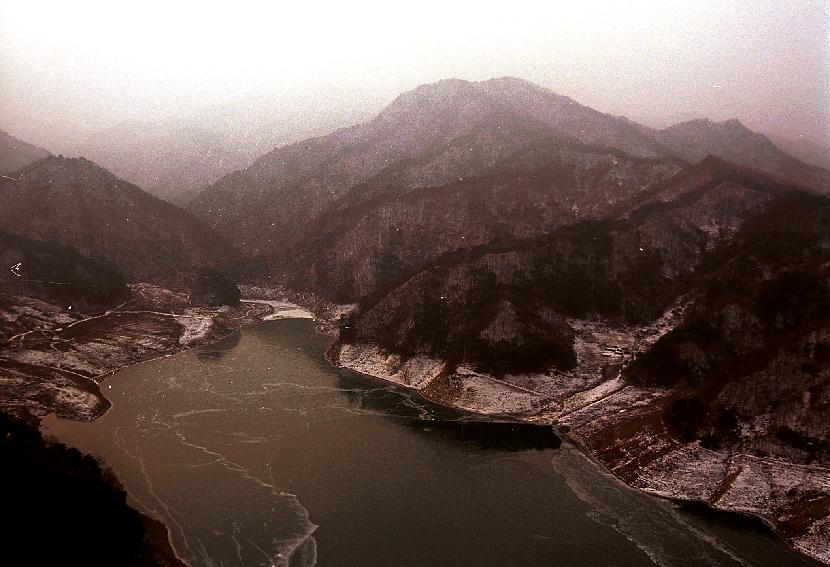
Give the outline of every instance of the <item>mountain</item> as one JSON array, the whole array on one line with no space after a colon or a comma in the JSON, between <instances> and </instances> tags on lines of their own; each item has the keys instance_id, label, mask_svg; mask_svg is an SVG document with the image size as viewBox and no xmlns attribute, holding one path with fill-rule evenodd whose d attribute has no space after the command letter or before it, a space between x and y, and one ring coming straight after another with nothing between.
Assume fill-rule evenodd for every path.
<instances>
[{"instance_id":1,"label":"mountain","mask_svg":"<svg viewBox=\"0 0 830 567\"><path fill-rule=\"evenodd\" d=\"M782 179L825 194L830 193L830 172L821 168L806 164L784 152L763 135L750 130L737 120L729 120L722 122L712 122L706 119L698 119L674 125L662 130L654 132L653 137L663 143L679 156L691 162L699 161L708 155L716 155L734 163L758 169L764 172Z\"/></svg>"},{"instance_id":2,"label":"mountain","mask_svg":"<svg viewBox=\"0 0 830 567\"><path fill-rule=\"evenodd\" d=\"M212 230L177 207L153 197L137 187L122 180L91 162L82 158L47 157L0 181L0 199L5 204L0 211L0 225L10 234L32 240L69 248L117 273L128 281L151 281L192 286L207 271L224 271L231 255L226 245Z\"/></svg>"},{"instance_id":3,"label":"mountain","mask_svg":"<svg viewBox=\"0 0 830 567\"><path fill-rule=\"evenodd\" d=\"M13 137L0 129L0 175L7 175L18 170L23 167L43 158L49 156L49 152L39 147L24 142Z\"/></svg>"},{"instance_id":4,"label":"mountain","mask_svg":"<svg viewBox=\"0 0 830 567\"><path fill-rule=\"evenodd\" d=\"M544 371L551 366L569 369L576 359L565 318L591 319L598 318L620 325L642 325L654 320L696 284L696 271L712 251L728 242L745 222L785 189L757 175L717 159L711 158L681 171L658 184L625 209L594 220L587 216L552 230L524 236L494 237L475 247L445 253L409 277L386 286L376 285L371 294L361 297L360 306L353 315L345 340L378 343L391 351L410 356L422 351L454 362L462 358L485 372ZM379 240L374 233L361 236L368 242ZM384 253L398 258L403 254L392 248Z\"/></svg>"},{"instance_id":5,"label":"mountain","mask_svg":"<svg viewBox=\"0 0 830 567\"><path fill-rule=\"evenodd\" d=\"M681 395L666 409L666 421L680 439L702 442L706 447L773 456L803 463L830 461L830 440L823 417L830 412L830 224L830 199L796 192L780 195L746 221L730 241L705 259L697 273L699 300L682 324L668 333L626 370L629 377L637 383L677 388Z\"/></svg>"},{"instance_id":6,"label":"mountain","mask_svg":"<svg viewBox=\"0 0 830 567\"><path fill-rule=\"evenodd\" d=\"M187 115L177 116L156 122L126 121L88 135L83 143L72 149L71 153L89 158L124 179L136 184L156 196L184 207L207 185L215 182L229 172L248 166L257 158L279 146L331 131L344 125L353 123L365 113L335 96L320 100L309 97L298 99L276 96L272 93L239 97L230 103L218 104Z\"/></svg>"},{"instance_id":7,"label":"mountain","mask_svg":"<svg viewBox=\"0 0 830 567\"><path fill-rule=\"evenodd\" d=\"M826 145L804 137L798 138L789 138L776 135L767 135L780 149L808 164L826 169L830 169L830 148Z\"/></svg>"},{"instance_id":8,"label":"mountain","mask_svg":"<svg viewBox=\"0 0 830 567\"><path fill-rule=\"evenodd\" d=\"M125 122L110 128L93 133L77 151L121 177L144 188L157 197L181 205L188 203L201 188L218 179L228 172L243 167L254 158L240 148L232 147L221 135L206 129L188 125L140 122Z\"/></svg>"},{"instance_id":9,"label":"mountain","mask_svg":"<svg viewBox=\"0 0 830 567\"><path fill-rule=\"evenodd\" d=\"M306 224L327 207L362 184L373 184L384 192L440 185L490 168L527 144L527 136L557 136L576 143L613 147L639 158L671 158L670 152L627 120L600 113L544 89L518 79L497 79L476 83L458 80L439 81L402 94L371 121L322 137L279 148L255 161L250 167L230 174L204 190L188 209L233 239L243 252L253 255L282 251L300 237Z\"/></svg>"},{"instance_id":10,"label":"mountain","mask_svg":"<svg viewBox=\"0 0 830 567\"><path fill-rule=\"evenodd\" d=\"M653 130L620 117L603 114L529 82L509 77L479 82L447 80L406 91L369 122L280 148L264 155L248 167L230 174L208 187L187 208L231 239L244 255L279 257L313 231L307 228L321 213L358 206L363 200L449 184L501 168L527 146L541 139L560 139L561 143L613 152L627 159L698 162L709 154L764 171L788 182L823 192L830 190L830 172L805 164L779 150L769 140L733 120L718 124L698 119L661 130ZM539 164L548 158L536 152Z\"/></svg>"},{"instance_id":11,"label":"mountain","mask_svg":"<svg viewBox=\"0 0 830 567\"><path fill-rule=\"evenodd\" d=\"M764 517L794 544L814 552L827 542L821 531L830 517L828 400L830 385L826 356L830 343L827 251L830 247L828 171L804 164L736 121L693 120L658 131L598 112L530 83L510 78L479 82L443 81L406 91L369 122L278 149L207 187L188 208L233 240L256 281L284 284L309 301L336 303L338 337L328 354L334 363L411 387L434 401L471 410L558 425L624 481L652 492Z\"/></svg>"},{"instance_id":12,"label":"mountain","mask_svg":"<svg viewBox=\"0 0 830 567\"><path fill-rule=\"evenodd\" d=\"M356 301L417 272L447 253L510 240L543 237L566 225L585 219L602 219L615 209L628 207L661 182L681 170L682 162L670 159L632 158L618 151L587 146L543 129L540 133L525 130L524 144L519 150L500 157L477 173L446 184L405 190L406 185L385 177L363 185L344 198L350 205L334 206L308 225L307 235L291 248L284 264L293 267L294 287L311 286L343 302ZM374 195L370 200L361 197L367 193Z\"/></svg>"},{"instance_id":13,"label":"mountain","mask_svg":"<svg viewBox=\"0 0 830 567\"><path fill-rule=\"evenodd\" d=\"M97 262L81 255L71 248L12 235L0 230L0 263L4 268L0 274L0 303L6 297L20 296L33 297L51 304L76 306L76 310L93 311L112 306L128 294L124 279L112 270ZM16 273L7 268L20 264Z\"/></svg>"}]
</instances>

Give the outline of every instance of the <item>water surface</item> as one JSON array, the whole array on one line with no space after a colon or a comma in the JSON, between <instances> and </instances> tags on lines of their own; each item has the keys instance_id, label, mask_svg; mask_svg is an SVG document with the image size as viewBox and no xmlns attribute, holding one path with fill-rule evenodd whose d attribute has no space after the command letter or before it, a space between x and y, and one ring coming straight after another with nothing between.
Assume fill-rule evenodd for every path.
<instances>
[{"instance_id":1,"label":"water surface","mask_svg":"<svg viewBox=\"0 0 830 567\"><path fill-rule=\"evenodd\" d=\"M52 418L44 421L45 432L102 458L113 468L130 493L135 505L169 525L175 551L193 566L270 565L381 566L694 565L812 565L756 523L685 512L672 503L628 489L546 428L481 422L482 418L437 407L408 390L331 367L322 356L328 339L315 333L313 321L282 319L247 328L215 344L128 368L112 377L103 388L113 407L100 419L89 424Z\"/></svg>"}]
</instances>

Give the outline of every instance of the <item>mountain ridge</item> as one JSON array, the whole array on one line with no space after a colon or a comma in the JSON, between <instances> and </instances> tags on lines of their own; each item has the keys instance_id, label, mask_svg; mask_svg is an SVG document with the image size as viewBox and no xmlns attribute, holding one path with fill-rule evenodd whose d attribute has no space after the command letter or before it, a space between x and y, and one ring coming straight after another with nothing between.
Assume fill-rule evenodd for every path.
<instances>
[{"instance_id":1,"label":"mountain ridge","mask_svg":"<svg viewBox=\"0 0 830 567\"><path fill-rule=\"evenodd\" d=\"M596 110L524 80L504 77L484 81L444 80L403 92L370 121L273 150L205 188L183 213L86 161L50 157L20 170L19 180L0 180L1 222L21 237L61 243L113 268L125 278L193 280L192 269L236 267L250 284L288 289L297 296L331 305L325 324L336 336L328 355L334 363L396 382L447 406L562 427L622 480L647 491L764 517L792 542L821 555L830 519L830 431L822 417L830 405L830 375L823 366L830 351L828 264L830 233L827 171L801 163L737 121L691 120L658 131ZM810 469L801 479L785 475L788 466Z\"/></svg>"},{"instance_id":2,"label":"mountain ridge","mask_svg":"<svg viewBox=\"0 0 830 567\"><path fill-rule=\"evenodd\" d=\"M43 159L51 154L46 150L23 141L0 129L0 175L8 175L40 159Z\"/></svg>"},{"instance_id":3,"label":"mountain ridge","mask_svg":"<svg viewBox=\"0 0 830 567\"><path fill-rule=\"evenodd\" d=\"M547 129L551 135L569 137L576 143L612 149L637 158L678 159L695 162L712 153L757 169L764 156L773 155L777 161L766 172L821 192L830 191L830 173L802 163L781 151L765 138L744 128L738 121L728 121L719 125L701 119L656 131L624 118L601 113L532 83L508 76L477 82L451 78L403 92L370 121L272 150L244 169L233 172L203 189L187 209L233 239L244 255L257 256L283 253L302 236L304 225L333 204L351 199L347 194L375 178L386 176L391 181L380 188L385 192L401 183L409 188L439 184L464 175L462 163L469 163L468 172L480 172L484 163L463 155L463 140L478 128L490 123L496 136L479 140L480 161L521 145L521 135L512 140L498 134L500 125L521 130ZM732 133L728 145L717 132L723 129ZM428 164L415 168L419 160Z\"/></svg>"},{"instance_id":4,"label":"mountain ridge","mask_svg":"<svg viewBox=\"0 0 830 567\"><path fill-rule=\"evenodd\" d=\"M269 246L282 246L296 239L298 229L314 215L347 193L349 189L408 159L412 159L459 139L485 121L519 125L532 121L555 133L564 123L555 112L538 116L516 109L504 92L504 84L516 84L503 79L490 82L473 83L459 80L445 81L416 88L401 95L369 122L337 131L329 135L278 148L260 158L247 168L228 175L218 182L204 189L188 209L222 231L236 236L236 242L257 253L266 252ZM570 109L574 115L568 123L581 132L563 132L575 140L597 140L607 131L615 135L622 127L634 140L645 140L621 149L649 157L666 156L665 150L644 137L637 128L616 118L596 112L534 85L519 80L520 94L529 96L532 103L539 107L539 97L557 101L560 107ZM440 157L445 161L434 165L431 183L435 184L436 176L445 181L454 177L454 170L448 169L454 155L448 153ZM274 233L268 233L269 223L249 219L259 215L265 215L276 219ZM511 142L502 140L491 143L491 151L509 148ZM582 115L591 115L591 125L578 128L572 124L584 122ZM424 179L414 178L413 185L423 185Z\"/></svg>"},{"instance_id":5,"label":"mountain ridge","mask_svg":"<svg viewBox=\"0 0 830 567\"><path fill-rule=\"evenodd\" d=\"M11 178L0 179L0 195L5 205L0 211L0 222L6 231L17 236L69 247L86 257L104 264L129 281L163 282L187 287L197 285L193 278L200 279L205 270L212 272L226 272L232 256L228 246L208 227L182 210L145 192L84 158L68 158L50 156L19 169Z\"/></svg>"},{"instance_id":6,"label":"mountain ridge","mask_svg":"<svg viewBox=\"0 0 830 567\"><path fill-rule=\"evenodd\" d=\"M655 136L679 155L690 162L698 161L708 155L716 155L732 162L757 169L766 173L798 184L825 194L830 193L830 172L821 168L804 163L780 149L768 138L761 133L753 132L736 119L714 122L707 119L697 119L673 125L655 132Z\"/></svg>"}]
</instances>

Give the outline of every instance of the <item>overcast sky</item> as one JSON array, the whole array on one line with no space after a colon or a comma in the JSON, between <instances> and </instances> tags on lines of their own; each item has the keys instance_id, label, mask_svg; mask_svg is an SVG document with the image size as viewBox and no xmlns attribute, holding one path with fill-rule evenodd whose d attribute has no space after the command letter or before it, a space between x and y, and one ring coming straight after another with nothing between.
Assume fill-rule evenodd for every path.
<instances>
[{"instance_id":1,"label":"overcast sky","mask_svg":"<svg viewBox=\"0 0 830 567\"><path fill-rule=\"evenodd\" d=\"M426 1L395 4L388 2L194 2L170 0L141 2L0 0L0 126L21 137L42 135L44 128L59 136L107 126L124 119L157 120L194 111L250 92L324 105L330 96L371 110L417 84L453 77L475 80L507 75L529 79L598 109L647 122L700 115L718 119L737 117L753 128L826 139L830 123L830 2L819 0L576 1L570 2L474 2Z\"/></svg>"}]
</instances>

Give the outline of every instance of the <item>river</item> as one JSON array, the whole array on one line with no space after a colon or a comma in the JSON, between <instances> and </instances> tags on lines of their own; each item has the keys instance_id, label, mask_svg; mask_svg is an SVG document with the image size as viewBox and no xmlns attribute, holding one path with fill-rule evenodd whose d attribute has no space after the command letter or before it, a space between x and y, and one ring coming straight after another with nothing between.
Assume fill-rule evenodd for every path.
<instances>
[{"instance_id":1,"label":"river","mask_svg":"<svg viewBox=\"0 0 830 567\"><path fill-rule=\"evenodd\" d=\"M175 551L192 566L287 565L423 567L577 565L816 565L790 549L756 521L692 511L626 487L568 443L562 443L549 428L482 422L480 417L441 408L402 388L331 367L323 355L329 339L316 333L312 320L269 321L240 331L217 343L125 369L104 382L103 392L114 405L103 417L91 423L50 418L44 419L43 432L102 458L124 483L135 506L167 524Z\"/></svg>"}]
</instances>

